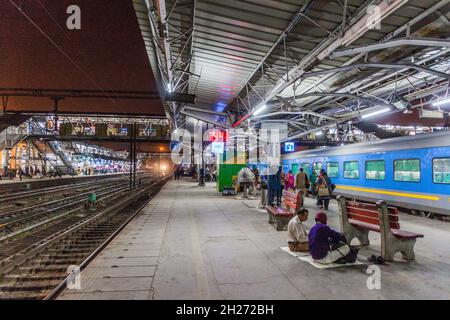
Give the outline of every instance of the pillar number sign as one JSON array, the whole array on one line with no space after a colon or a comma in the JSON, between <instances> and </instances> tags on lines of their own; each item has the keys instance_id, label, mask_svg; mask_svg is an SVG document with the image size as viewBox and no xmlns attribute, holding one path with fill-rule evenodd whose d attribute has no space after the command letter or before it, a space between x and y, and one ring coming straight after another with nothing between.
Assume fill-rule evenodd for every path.
<instances>
[{"instance_id":1,"label":"pillar number sign","mask_svg":"<svg viewBox=\"0 0 450 320\"><path fill-rule=\"evenodd\" d=\"M227 131L215 130L210 130L209 133L209 142L227 142L228 140L228 133Z\"/></svg>"},{"instance_id":2,"label":"pillar number sign","mask_svg":"<svg viewBox=\"0 0 450 320\"><path fill-rule=\"evenodd\" d=\"M285 145L285 152L291 152L295 151L295 143L291 142L286 142Z\"/></svg>"}]
</instances>

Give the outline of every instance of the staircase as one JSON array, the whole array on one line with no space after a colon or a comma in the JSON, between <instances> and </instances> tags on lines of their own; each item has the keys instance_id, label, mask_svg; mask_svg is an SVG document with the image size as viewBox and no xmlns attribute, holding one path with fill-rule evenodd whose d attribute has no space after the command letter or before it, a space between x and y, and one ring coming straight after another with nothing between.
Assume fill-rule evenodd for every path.
<instances>
[{"instance_id":1,"label":"staircase","mask_svg":"<svg viewBox=\"0 0 450 320\"><path fill-rule=\"evenodd\" d=\"M33 142L33 144L42 156L44 158L48 161L55 170L60 170L64 174L70 174L70 172L74 172L74 168L72 164L58 145L58 143L54 141L49 141L39 140Z\"/></svg>"},{"instance_id":2,"label":"staircase","mask_svg":"<svg viewBox=\"0 0 450 320\"><path fill-rule=\"evenodd\" d=\"M8 127L7 129L0 133L0 150L5 149L11 149L17 145L19 143L23 141L27 138L29 134L25 131L23 131L19 128L13 127Z\"/></svg>"}]
</instances>

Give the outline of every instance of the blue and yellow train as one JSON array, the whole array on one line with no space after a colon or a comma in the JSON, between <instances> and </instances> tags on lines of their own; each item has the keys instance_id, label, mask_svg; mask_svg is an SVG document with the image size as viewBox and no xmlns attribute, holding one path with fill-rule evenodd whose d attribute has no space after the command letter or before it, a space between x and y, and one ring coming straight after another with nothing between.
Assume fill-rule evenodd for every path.
<instances>
[{"instance_id":1,"label":"blue and yellow train","mask_svg":"<svg viewBox=\"0 0 450 320\"><path fill-rule=\"evenodd\" d=\"M314 169L318 174L321 168L325 169L336 186L335 193L363 200L371 201L384 200L390 204L409 209L440 214L450 215L450 132L437 132L439 133L425 134L349 145L323 149L318 149L286 154L282 158L284 171L292 170L295 174L302 166L309 175Z\"/></svg>"}]
</instances>

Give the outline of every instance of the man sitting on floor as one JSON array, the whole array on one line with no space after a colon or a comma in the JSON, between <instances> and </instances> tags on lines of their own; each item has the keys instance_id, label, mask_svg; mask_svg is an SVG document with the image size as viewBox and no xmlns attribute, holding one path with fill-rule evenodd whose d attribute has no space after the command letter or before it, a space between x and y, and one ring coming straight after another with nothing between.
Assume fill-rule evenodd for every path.
<instances>
[{"instance_id":1,"label":"man sitting on floor","mask_svg":"<svg viewBox=\"0 0 450 320\"><path fill-rule=\"evenodd\" d=\"M293 219L291 219L288 225L287 231L288 237L288 244L290 251L297 252L304 252L309 250L308 241L308 234L309 226L304 223L308 217L308 210L304 208L301 208Z\"/></svg>"},{"instance_id":2,"label":"man sitting on floor","mask_svg":"<svg viewBox=\"0 0 450 320\"><path fill-rule=\"evenodd\" d=\"M311 229L309 233L309 244L311 255L316 262L323 264L329 264L333 263L349 254L350 250L349 246L342 242L346 242L343 235L330 228L327 224L327 215L322 212L317 213L315 218L316 224ZM331 249L333 246L335 249Z\"/></svg>"}]
</instances>

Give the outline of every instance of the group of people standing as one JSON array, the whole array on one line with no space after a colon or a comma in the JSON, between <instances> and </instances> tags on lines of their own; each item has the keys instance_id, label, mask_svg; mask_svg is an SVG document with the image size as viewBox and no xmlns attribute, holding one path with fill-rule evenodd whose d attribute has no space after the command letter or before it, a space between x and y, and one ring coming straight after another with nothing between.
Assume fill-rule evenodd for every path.
<instances>
[{"instance_id":1,"label":"group of people standing","mask_svg":"<svg viewBox=\"0 0 450 320\"><path fill-rule=\"evenodd\" d=\"M308 219L308 209L303 207L297 211L295 217L289 222L287 230L289 251L298 252L305 252L309 251L315 262L323 264L340 263L350 263L355 261L358 251L349 245L344 235L330 228L327 223L327 214L321 211L315 215L315 224L311 228L306 222ZM302 167L295 177L290 170L282 179L284 183L284 190L301 191L303 196L309 194L317 198L316 206L327 211L334 187L325 170L321 169L318 176L314 169L310 177Z\"/></svg>"},{"instance_id":2,"label":"group of people standing","mask_svg":"<svg viewBox=\"0 0 450 320\"><path fill-rule=\"evenodd\" d=\"M296 252L304 252L309 251L314 261L322 264L341 263L350 263L355 261L358 251L349 245L344 235L330 228L327 223L328 217L323 211L316 214L314 226L310 228L306 222L308 218L308 211L305 207L298 211L296 216L289 222L287 231L288 237L288 242L289 250Z\"/></svg>"},{"instance_id":3,"label":"group of people standing","mask_svg":"<svg viewBox=\"0 0 450 320\"><path fill-rule=\"evenodd\" d=\"M303 168L300 168L300 170L295 177L290 169L287 175L282 171L281 178L282 186L285 190L302 191L303 197L307 194L317 198L316 205L323 209L328 210L331 195L332 195L334 185L332 183L325 170L320 170L319 175L316 174L316 170L313 170L310 178Z\"/></svg>"}]
</instances>

